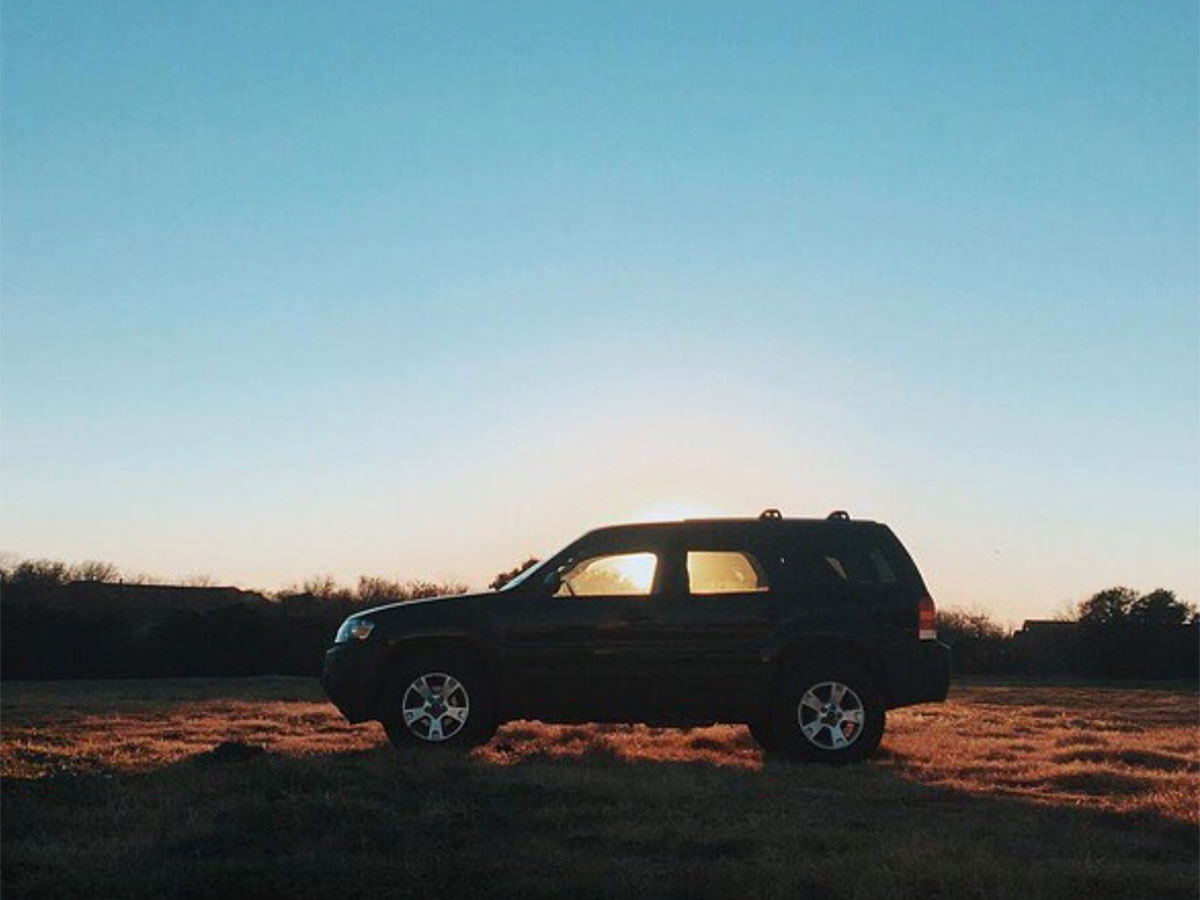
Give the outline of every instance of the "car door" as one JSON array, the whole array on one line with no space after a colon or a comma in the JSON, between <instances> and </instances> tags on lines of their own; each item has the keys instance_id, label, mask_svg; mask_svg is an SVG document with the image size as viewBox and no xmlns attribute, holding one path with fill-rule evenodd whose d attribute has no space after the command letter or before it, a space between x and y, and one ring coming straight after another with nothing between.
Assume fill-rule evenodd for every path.
<instances>
[{"instance_id":1,"label":"car door","mask_svg":"<svg viewBox=\"0 0 1200 900\"><path fill-rule=\"evenodd\" d=\"M768 675L761 658L777 615L777 596L772 591L772 568L769 548L752 546L741 540L696 538L677 547L675 562L683 576L683 590L664 596L654 623L660 638L655 680L659 705L671 704L680 718L741 721L762 705L758 702L767 688Z\"/></svg>"},{"instance_id":2,"label":"car door","mask_svg":"<svg viewBox=\"0 0 1200 900\"><path fill-rule=\"evenodd\" d=\"M624 720L637 717L645 672L642 665L652 598L659 592L661 576L660 554L652 544L635 541L580 548L563 561L542 582L529 590L521 609L501 626L508 670L517 696L517 714L554 721Z\"/></svg>"}]
</instances>

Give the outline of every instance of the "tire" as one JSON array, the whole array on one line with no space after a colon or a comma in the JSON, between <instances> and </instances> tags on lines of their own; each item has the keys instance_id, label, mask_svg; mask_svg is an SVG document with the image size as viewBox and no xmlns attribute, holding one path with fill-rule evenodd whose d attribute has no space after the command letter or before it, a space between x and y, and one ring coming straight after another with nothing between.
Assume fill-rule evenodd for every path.
<instances>
[{"instance_id":1,"label":"tire","mask_svg":"<svg viewBox=\"0 0 1200 900\"><path fill-rule=\"evenodd\" d=\"M496 724L493 695L481 665L468 654L455 651L421 653L403 662L385 691L381 702L380 719L391 742L398 748L418 747L431 750L465 750L486 743L495 732Z\"/></svg>"},{"instance_id":2,"label":"tire","mask_svg":"<svg viewBox=\"0 0 1200 900\"><path fill-rule=\"evenodd\" d=\"M838 764L863 761L878 748L885 726L885 705L879 692L866 674L856 667L830 664L797 670L785 678L776 699L772 717L773 735L779 750L794 759Z\"/></svg>"},{"instance_id":3,"label":"tire","mask_svg":"<svg viewBox=\"0 0 1200 900\"><path fill-rule=\"evenodd\" d=\"M775 737L770 719L762 719L746 723L748 729L753 740L765 751L769 753L774 752L778 746L778 742Z\"/></svg>"}]
</instances>

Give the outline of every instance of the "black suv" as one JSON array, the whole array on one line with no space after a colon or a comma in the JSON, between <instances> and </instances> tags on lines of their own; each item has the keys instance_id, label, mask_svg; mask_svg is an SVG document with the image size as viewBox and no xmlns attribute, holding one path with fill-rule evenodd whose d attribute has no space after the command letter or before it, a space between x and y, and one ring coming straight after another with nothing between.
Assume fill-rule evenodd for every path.
<instances>
[{"instance_id":1,"label":"black suv","mask_svg":"<svg viewBox=\"0 0 1200 900\"><path fill-rule=\"evenodd\" d=\"M326 655L322 685L350 722L378 719L397 745L470 747L488 740L500 722L527 717L552 722L635 722L679 726L723 722L746 723L762 747L796 757L834 761L860 760L878 747L887 709L945 698L949 684L949 648L936 640L936 608L910 555L887 526L835 512L825 519L786 519L770 509L756 519L713 519L614 526L592 531L493 593L447 597L383 606L347 618Z\"/></svg>"}]
</instances>

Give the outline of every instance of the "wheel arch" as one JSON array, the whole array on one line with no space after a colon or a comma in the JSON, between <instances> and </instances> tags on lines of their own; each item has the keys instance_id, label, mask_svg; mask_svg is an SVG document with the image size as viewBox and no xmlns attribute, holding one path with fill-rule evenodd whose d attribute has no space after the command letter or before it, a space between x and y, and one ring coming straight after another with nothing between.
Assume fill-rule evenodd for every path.
<instances>
[{"instance_id":1,"label":"wheel arch","mask_svg":"<svg viewBox=\"0 0 1200 900\"><path fill-rule=\"evenodd\" d=\"M479 663L491 689L493 702L497 702L502 689L498 675L499 669L495 656L478 637L466 633L449 632L405 636L389 642L380 662L372 708L379 709L386 689L407 661L421 654L439 652L463 653Z\"/></svg>"},{"instance_id":2,"label":"wheel arch","mask_svg":"<svg viewBox=\"0 0 1200 900\"><path fill-rule=\"evenodd\" d=\"M882 658L877 651L853 639L840 636L811 636L794 640L781 645L767 656L767 661L772 669L772 696L774 696L786 678L797 669L807 669L824 665L849 665L861 668L871 680L873 688L878 691L886 707L891 704L886 667Z\"/></svg>"}]
</instances>

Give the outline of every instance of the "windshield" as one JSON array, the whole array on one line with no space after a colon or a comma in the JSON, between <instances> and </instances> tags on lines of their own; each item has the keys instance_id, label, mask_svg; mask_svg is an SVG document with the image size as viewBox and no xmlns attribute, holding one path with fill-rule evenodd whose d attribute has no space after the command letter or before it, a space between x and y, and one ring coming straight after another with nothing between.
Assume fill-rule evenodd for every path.
<instances>
[{"instance_id":1,"label":"windshield","mask_svg":"<svg viewBox=\"0 0 1200 900\"><path fill-rule=\"evenodd\" d=\"M547 558L530 567L513 578L500 588L501 591L507 591L515 588L527 581L537 573L544 571L549 559Z\"/></svg>"},{"instance_id":2,"label":"windshield","mask_svg":"<svg viewBox=\"0 0 1200 900\"><path fill-rule=\"evenodd\" d=\"M541 579L553 571L563 572L582 558L586 553L594 551L593 541L595 533L589 532L557 552L549 556L513 578L498 590L508 591Z\"/></svg>"},{"instance_id":3,"label":"windshield","mask_svg":"<svg viewBox=\"0 0 1200 900\"><path fill-rule=\"evenodd\" d=\"M505 591L516 588L536 578L544 577L546 573L556 569L560 569L576 561L578 557L578 547L584 539L581 538L556 553L549 556L518 575L504 585L500 590Z\"/></svg>"}]
</instances>

